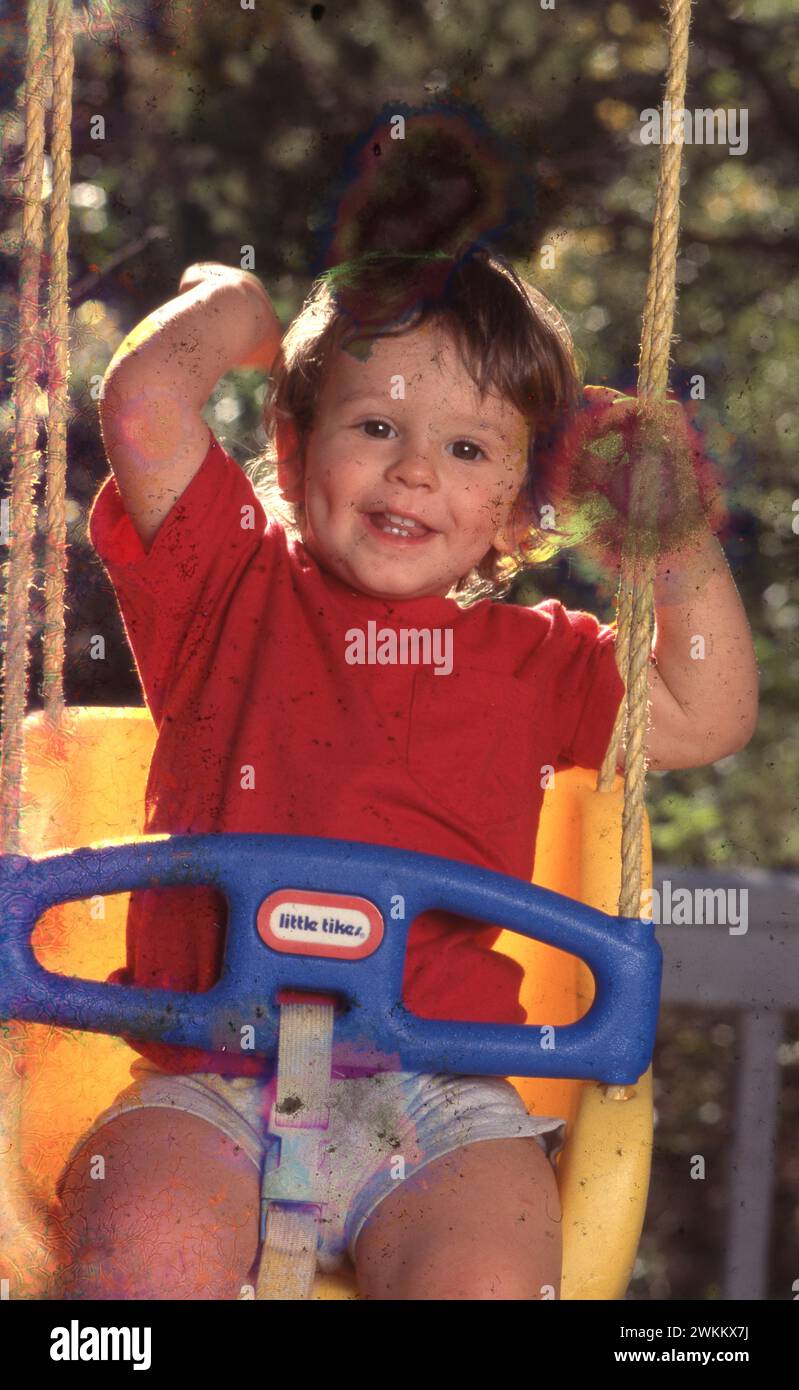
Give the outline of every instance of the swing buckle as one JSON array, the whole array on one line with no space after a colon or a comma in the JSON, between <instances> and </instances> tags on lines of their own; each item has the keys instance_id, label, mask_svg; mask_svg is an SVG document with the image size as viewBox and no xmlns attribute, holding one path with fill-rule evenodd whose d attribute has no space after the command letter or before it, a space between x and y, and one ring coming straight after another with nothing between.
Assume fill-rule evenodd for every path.
<instances>
[{"instance_id":1,"label":"swing buckle","mask_svg":"<svg viewBox=\"0 0 799 1390\"><path fill-rule=\"evenodd\" d=\"M271 1112L269 1128L279 1146L279 1155L276 1163L265 1168L262 1180L260 1230L261 1241L265 1238L268 1207L272 1203L292 1209L303 1209L314 1212L319 1219L326 1202L326 1182L320 1171L323 1138L327 1131L327 1125L311 1127L287 1124L285 1116L277 1115L275 1105Z\"/></svg>"}]
</instances>

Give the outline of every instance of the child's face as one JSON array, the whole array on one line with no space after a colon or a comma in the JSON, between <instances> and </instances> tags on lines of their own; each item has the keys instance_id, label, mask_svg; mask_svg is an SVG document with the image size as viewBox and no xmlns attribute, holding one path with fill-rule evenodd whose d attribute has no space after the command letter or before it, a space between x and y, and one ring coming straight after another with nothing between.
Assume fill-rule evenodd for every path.
<instances>
[{"instance_id":1,"label":"child's face","mask_svg":"<svg viewBox=\"0 0 799 1390\"><path fill-rule=\"evenodd\" d=\"M482 399L460 360L453 341L436 326L430 324L400 336L371 340L369 355L361 359L342 349L335 355L320 393L314 426L307 440L303 467L296 456L278 464L284 496L302 504L301 525L304 543L321 565L353 588L380 598L411 598L445 594L485 556L492 545L505 552L512 549L525 528L520 518L510 516L526 470L529 424L510 402L493 395ZM398 518L414 523L410 530Z\"/></svg>"}]
</instances>

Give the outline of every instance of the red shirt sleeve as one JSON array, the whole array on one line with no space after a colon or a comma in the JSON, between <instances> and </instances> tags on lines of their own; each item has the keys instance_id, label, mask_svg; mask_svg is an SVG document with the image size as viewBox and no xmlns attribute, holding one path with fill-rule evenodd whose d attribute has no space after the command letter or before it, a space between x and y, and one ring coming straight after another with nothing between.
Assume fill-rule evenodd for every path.
<instances>
[{"instance_id":1,"label":"red shirt sleeve","mask_svg":"<svg viewBox=\"0 0 799 1390\"><path fill-rule=\"evenodd\" d=\"M210 432L209 447L203 463L162 523L147 551L125 509L113 473L103 484L94 502L88 534L113 584L148 706L159 728L167 700L170 681L206 629L210 615L219 611L256 554L264 552L265 513L246 475Z\"/></svg>"},{"instance_id":2,"label":"red shirt sleeve","mask_svg":"<svg viewBox=\"0 0 799 1390\"><path fill-rule=\"evenodd\" d=\"M598 770L604 757L625 687L617 668L615 656L616 624L604 625L593 615L586 612L566 609L558 600L547 600L537 606L551 616L552 626L550 638L557 661L557 710L559 726L560 757L565 763Z\"/></svg>"}]
</instances>

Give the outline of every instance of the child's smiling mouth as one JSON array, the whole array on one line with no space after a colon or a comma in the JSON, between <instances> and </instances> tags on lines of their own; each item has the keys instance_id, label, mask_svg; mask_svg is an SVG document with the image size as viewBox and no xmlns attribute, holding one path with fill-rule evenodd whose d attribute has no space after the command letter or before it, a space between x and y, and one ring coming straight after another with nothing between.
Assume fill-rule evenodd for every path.
<instances>
[{"instance_id":1,"label":"child's smiling mouth","mask_svg":"<svg viewBox=\"0 0 799 1390\"><path fill-rule=\"evenodd\" d=\"M426 541L438 533L415 518L398 513L387 511L364 512L370 532L391 543L404 542L420 543Z\"/></svg>"}]
</instances>

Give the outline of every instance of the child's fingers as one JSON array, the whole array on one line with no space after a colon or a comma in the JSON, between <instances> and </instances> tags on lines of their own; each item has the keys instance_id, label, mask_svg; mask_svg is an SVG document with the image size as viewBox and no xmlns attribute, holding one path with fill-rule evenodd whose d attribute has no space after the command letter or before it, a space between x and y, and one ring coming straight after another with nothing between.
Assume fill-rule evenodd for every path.
<instances>
[{"instance_id":1,"label":"child's fingers","mask_svg":"<svg viewBox=\"0 0 799 1390\"><path fill-rule=\"evenodd\" d=\"M603 386L586 385L583 389L584 403L590 408L598 408L610 406L617 400L626 399L621 392L609 387Z\"/></svg>"},{"instance_id":2,"label":"child's fingers","mask_svg":"<svg viewBox=\"0 0 799 1390\"><path fill-rule=\"evenodd\" d=\"M578 519L577 529L589 540L590 551L603 553L615 564L628 543L640 554L653 557L676 550L706 525L713 501L709 464L681 403L671 399L636 398L604 387L586 387L583 406L566 443L567 462L561 476L566 513Z\"/></svg>"},{"instance_id":3,"label":"child's fingers","mask_svg":"<svg viewBox=\"0 0 799 1390\"><path fill-rule=\"evenodd\" d=\"M207 280L213 278L220 278L219 271L227 269L212 263L201 262L190 265L183 271L179 283L179 292L183 293L188 291Z\"/></svg>"},{"instance_id":4,"label":"child's fingers","mask_svg":"<svg viewBox=\"0 0 799 1390\"><path fill-rule=\"evenodd\" d=\"M588 437L597 437L609 431L616 430L627 422L630 417L639 414L639 403L637 398L626 395L610 387L585 386L583 394L583 412L585 419L584 427Z\"/></svg>"},{"instance_id":5,"label":"child's fingers","mask_svg":"<svg viewBox=\"0 0 799 1390\"><path fill-rule=\"evenodd\" d=\"M189 266L184 270L179 283L179 292L183 293L209 280L220 282L234 281L239 283L243 278L254 282L266 293L257 277L252 274L237 267L228 266L221 263L207 262L198 262Z\"/></svg>"}]
</instances>

